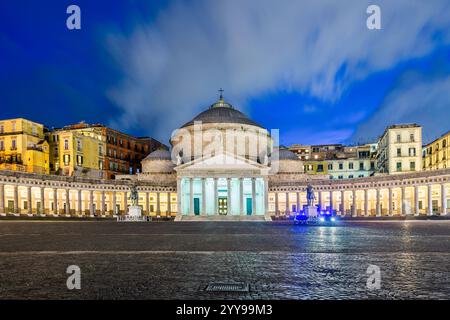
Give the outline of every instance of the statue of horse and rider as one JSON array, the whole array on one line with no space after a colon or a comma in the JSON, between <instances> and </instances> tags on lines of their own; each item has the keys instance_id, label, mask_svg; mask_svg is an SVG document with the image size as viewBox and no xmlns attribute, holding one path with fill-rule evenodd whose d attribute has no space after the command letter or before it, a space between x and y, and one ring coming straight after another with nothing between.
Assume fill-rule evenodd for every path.
<instances>
[{"instance_id":1,"label":"statue of horse and rider","mask_svg":"<svg viewBox=\"0 0 450 320\"><path fill-rule=\"evenodd\" d=\"M129 198L131 201L132 206L137 206L138 204L138 193L136 184L134 184L130 186L130 196Z\"/></svg>"}]
</instances>

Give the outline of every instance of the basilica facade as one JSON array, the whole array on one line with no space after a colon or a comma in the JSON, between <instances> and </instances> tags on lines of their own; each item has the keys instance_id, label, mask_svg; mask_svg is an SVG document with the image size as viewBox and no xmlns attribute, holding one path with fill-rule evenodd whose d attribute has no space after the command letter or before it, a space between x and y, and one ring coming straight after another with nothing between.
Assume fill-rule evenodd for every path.
<instances>
[{"instance_id":1,"label":"basilica facade","mask_svg":"<svg viewBox=\"0 0 450 320\"><path fill-rule=\"evenodd\" d=\"M219 100L197 116L174 131L170 139L172 150L158 149L142 160L142 172L131 175L117 175L115 180L63 176L7 171L0 171L0 215L59 216L83 217L87 216L108 217L126 214L129 203L130 186L136 186L144 215L173 218L177 221L213 220L266 221L298 211L306 204L306 187L311 184L316 194L316 204L323 208L333 209L343 216L447 215L449 205L450 169L340 180L333 180L305 174L302 161L291 151L276 146L277 137L228 103L220 96Z\"/></svg>"}]
</instances>

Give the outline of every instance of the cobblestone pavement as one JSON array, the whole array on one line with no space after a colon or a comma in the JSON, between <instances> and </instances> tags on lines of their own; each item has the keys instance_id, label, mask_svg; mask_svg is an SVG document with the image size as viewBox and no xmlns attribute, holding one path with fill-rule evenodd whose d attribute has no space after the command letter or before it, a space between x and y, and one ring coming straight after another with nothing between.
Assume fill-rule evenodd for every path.
<instances>
[{"instance_id":1,"label":"cobblestone pavement","mask_svg":"<svg viewBox=\"0 0 450 320\"><path fill-rule=\"evenodd\" d=\"M0 223L0 298L29 299L209 299L408 299L445 299L450 297L450 221L374 222L343 222L334 227L296 226L284 223L219 223L213 222L191 223L43 222L17 222L5 221ZM203 290L211 282L244 282L250 285L249 293L213 293ZM66 268L70 265L78 265L81 269L81 290L68 290ZM368 290L366 284L368 276L366 270L369 265L377 265L381 270L381 290Z\"/></svg>"}]
</instances>

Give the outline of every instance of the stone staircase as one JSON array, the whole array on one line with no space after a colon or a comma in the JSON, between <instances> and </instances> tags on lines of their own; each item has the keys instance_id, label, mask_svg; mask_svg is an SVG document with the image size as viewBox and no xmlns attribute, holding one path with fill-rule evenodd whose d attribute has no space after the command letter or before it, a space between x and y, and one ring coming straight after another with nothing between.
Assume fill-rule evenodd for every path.
<instances>
[{"instance_id":1,"label":"stone staircase","mask_svg":"<svg viewBox=\"0 0 450 320\"><path fill-rule=\"evenodd\" d=\"M255 216L249 215L204 215L206 216L198 215L182 215L176 217L174 221L180 221L185 222L187 221L192 222L209 221L232 222L240 221L251 222L259 222L272 221L271 217L262 215Z\"/></svg>"}]
</instances>

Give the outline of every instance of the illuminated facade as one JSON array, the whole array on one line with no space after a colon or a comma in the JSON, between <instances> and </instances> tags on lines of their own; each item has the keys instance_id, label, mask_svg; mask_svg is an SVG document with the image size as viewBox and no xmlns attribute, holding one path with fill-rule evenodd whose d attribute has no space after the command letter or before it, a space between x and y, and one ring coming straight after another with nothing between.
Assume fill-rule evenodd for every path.
<instances>
[{"instance_id":1,"label":"illuminated facade","mask_svg":"<svg viewBox=\"0 0 450 320\"><path fill-rule=\"evenodd\" d=\"M268 131L248 118L242 113L229 104L221 97L216 103L174 132L171 138L172 150L172 160L176 160L176 165L173 169L176 173L178 208L178 220L190 219L190 217L202 219L208 216L225 216L239 218L257 217L270 220L267 211L268 176L270 168L267 162L268 155L272 152L272 140Z\"/></svg>"},{"instance_id":2,"label":"illuminated facade","mask_svg":"<svg viewBox=\"0 0 450 320\"><path fill-rule=\"evenodd\" d=\"M422 171L422 127L416 124L403 124L401 125L395 125L388 127L378 141L377 156L377 172L384 174L396 174L408 172Z\"/></svg>"},{"instance_id":3,"label":"illuminated facade","mask_svg":"<svg viewBox=\"0 0 450 320\"><path fill-rule=\"evenodd\" d=\"M51 147L51 165L53 173L72 176L75 175L113 179L116 174L135 174L141 170L141 161L150 153L160 147L166 147L158 141L152 138L146 137L137 138L105 126L100 124L87 124L82 122L75 124L66 126L61 129L56 129L48 134Z\"/></svg>"},{"instance_id":4,"label":"illuminated facade","mask_svg":"<svg viewBox=\"0 0 450 320\"><path fill-rule=\"evenodd\" d=\"M50 149L51 171L53 174L69 176L82 176L96 178L105 178L103 169L104 165L105 141L100 131L88 130L57 129L49 133Z\"/></svg>"},{"instance_id":5,"label":"illuminated facade","mask_svg":"<svg viewBox=\"0 0 450 320\"><path fill-rule=\"evenodd\" d=\"M49 143L45 140L44 125L21 118L16 119L0 120L0 170L9 170L36 173L49 174Z\"/></svg>"},{"instance_id":6,"label":"illuminated facade","mask_svg":"<svg viewBox=\"0 0 450 320\"><path fill-rule=\"evenodd\" d=\"M348 179L368 177L374 175L376 168L376 161L375 156L376 148L376 144L369 144L367 145L347 147L353 151L350 157L342 159L338 159L328 160L328 173L331 179Z\"/></svg>"},{"instance_id":7,"label":"illuminated facade","mask_svg":"<svg viewBox=\"0 0 450 320\"><path fill-rule=\"evenodd\" d=\"M437 139L425 146L423 150L423 170L434 170L450 168L450 130Z\"/></svg>"},{"instance_id":8,"label":"illuminated facade","mask_svg":"<svg viewBox=\"0 0 450 320\"><path fill-rule=\"evenodd\" d=\"M304 172L310 175L323 175L332 179L348 179L365 177L373 175L376 169L375 165L376 161L375 157L377 144L369 144L357 146L345 146L341 144L305 146L296 144L289 147L289 150L296 154L304 164Z\"/></svg>"}]
</instances>

